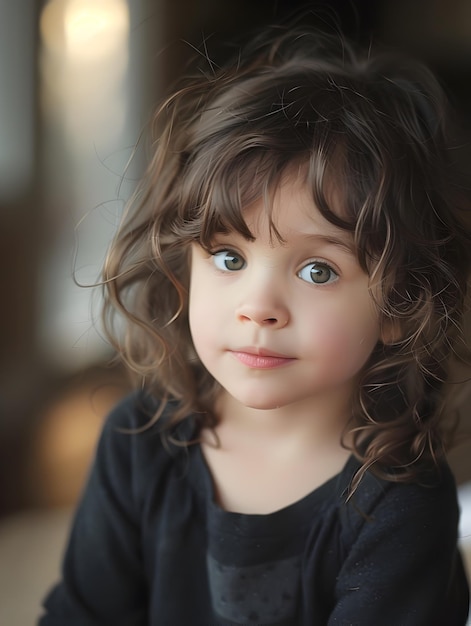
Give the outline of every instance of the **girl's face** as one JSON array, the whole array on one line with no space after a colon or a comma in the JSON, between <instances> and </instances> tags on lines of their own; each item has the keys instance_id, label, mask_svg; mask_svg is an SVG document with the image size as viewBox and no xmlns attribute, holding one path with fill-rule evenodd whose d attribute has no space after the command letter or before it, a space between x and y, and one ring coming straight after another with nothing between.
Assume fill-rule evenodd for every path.
<instances>
[{"instance_id":1,"label":"girl's face","mask_svg":"<svg viewBox=\"0 0 471 626\"><path fill-rule=\"evenodd\" d=\"M247 223L256 239L249 242L237 233L216 235L210 254L195 243L192 251L189 309L190 327L194 345L203 365L228 393L243 406L260 409L304 407L308 409L340 405L348 409L357 376L379 339L379 319L368 288L368 277L359 266L349 233L334 226L324 219L314 205L307 188L298 181L292 179L281 186L275 196L273 211L274 224L284 241L280 243L271 233L262 200L255 202L245 213Z\"/></svg>"}]
</instances>

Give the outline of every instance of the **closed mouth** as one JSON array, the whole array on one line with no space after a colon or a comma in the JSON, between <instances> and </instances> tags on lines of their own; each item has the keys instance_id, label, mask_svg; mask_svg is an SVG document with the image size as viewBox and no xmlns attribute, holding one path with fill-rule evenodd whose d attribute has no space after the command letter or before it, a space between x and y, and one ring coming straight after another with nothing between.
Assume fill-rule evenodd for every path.
<instances>
[{"instance_id":1,"label":"closed mouth","mask_svg":"<svg viewBox=\"0 0 471 626\"><path fill-rule=\"evenodd\" d=\"M245 348L230 351L236 360L250 368L257 369L271 369L287 365L295 360L294 358L263 349Z\"/></svg>"},{"instance_id":2,"label":"closed mouth","mask_svg":"<svg viewBox=\"0 0 471 626\"><path fill-rule=\"evenodd\" d=\"M257 347L251 346L249 347L242 347L231 350L232 352L237 353L243 353L263 357L269 357L285 359L290 359L294 358L284 354L269 350L262 347Z\"/></svg>"}]
</instances>

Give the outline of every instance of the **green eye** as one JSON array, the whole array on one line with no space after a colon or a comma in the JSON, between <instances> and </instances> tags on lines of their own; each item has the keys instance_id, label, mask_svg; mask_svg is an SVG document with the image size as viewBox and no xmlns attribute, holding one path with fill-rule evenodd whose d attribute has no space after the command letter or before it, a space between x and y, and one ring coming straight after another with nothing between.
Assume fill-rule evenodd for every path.
<instances>
[{"instance_id":1,"label":"green eye","mask_svg":"<svg viewBox=\"0 0 471 626\"><path fill-rule=\"evenodd\" d=\"M238 271L245 268L246 262L241 256L234 252L229 250L222 250L212 254L214 264L219 270L226 271Z\"/></svg>"},{"instance_id":2,"label":"green eye","mask_svg":"<svg viewBox=\"0 0 471 626\"><path fill-rule=\"evenodd\" d=\"M301 269L298 273L299 278L312 284L322 285L334 282L338 279L338 274L326 263L316 261L308 264Z\"/></svg>"}]
</instances>

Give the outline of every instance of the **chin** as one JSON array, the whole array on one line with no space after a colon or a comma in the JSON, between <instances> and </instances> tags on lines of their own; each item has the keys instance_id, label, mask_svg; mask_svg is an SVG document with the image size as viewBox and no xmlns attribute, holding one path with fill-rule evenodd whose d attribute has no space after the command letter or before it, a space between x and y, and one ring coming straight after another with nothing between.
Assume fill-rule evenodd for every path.
<instances>
[{"instance_id":1,"label":"chin","mask_svg":"<svg viewBox=\"0 0 471 626\"><path fill-rule=\"evenodd\" d=\"M257 397L245 397L241 396L233 395L234 400L239 403L244 407L256 410L265 411L279 409L288 404L292 402L288 402L284 399L278 397L262 398L258 395Z\"/></svg>"}]
</instances>

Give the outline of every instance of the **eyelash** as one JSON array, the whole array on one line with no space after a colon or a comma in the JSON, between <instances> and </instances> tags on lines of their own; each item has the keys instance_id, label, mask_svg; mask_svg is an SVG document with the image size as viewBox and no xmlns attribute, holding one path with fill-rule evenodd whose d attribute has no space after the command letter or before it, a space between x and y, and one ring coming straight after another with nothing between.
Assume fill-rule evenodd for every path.
<instances>
[{"instance_id":1,"label":"eyelash","mask_svg":"<svg viewBox=\"0 0 471 626\"><path fill-rule=\"evenodd\" d=\"M304 265L297 273L298 277L308 283L315 285L323 285L338 281L339 274L330 264L322 260L314 259ZM223 272L235 272L240 271L246 267L246 262L242 255L239 254L235 251L227 248L211 251L210 252L213 263L217 269ZM307 268L317 266L323 270L326 268L329 273L327 279L319 282L312 280L310 280L302 275ZM230 268L225 264L229 261L231 257L235 264L240 266ZM219 265L217 262L221 257L223 266ZM311 268L310 273L311 278L313 270Z\"/></svg>"}]
</instances>

